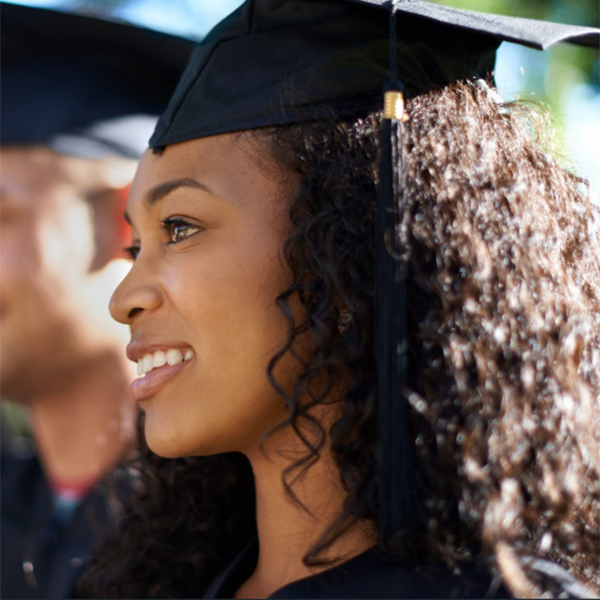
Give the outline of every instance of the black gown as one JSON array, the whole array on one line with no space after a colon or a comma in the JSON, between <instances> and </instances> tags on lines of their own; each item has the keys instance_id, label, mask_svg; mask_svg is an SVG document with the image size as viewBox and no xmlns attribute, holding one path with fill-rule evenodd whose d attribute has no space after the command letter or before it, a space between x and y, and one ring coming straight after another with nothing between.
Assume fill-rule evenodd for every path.
<instances>
[{"instance_id":1,"label":"black gown","mask_svg":"<svg viewBox=\"0 0 600 600\"><path fill-rule=\"evenodd\" d=\"M445 564L416 565L387 560L378 549L375 547L333 568L288 584L272 593L269 598L287 599L300 598L507 598L511 595L481 566L474 564L463 566L461 576L456 576ZM204 598L230 598L254 570L257 558L257 543L253 542L240 553L230 566L220 573L206 591Z\"/></svg>"},{"instance_id":2,"label":"black gown","mask_svg":"<svg viewBox=\"0 0 600 600\"><path fill-rule=\"evenodd\" d=\"M89 557L95 541L112 530L109 505L114 499L105 483L100 483L82 500L75 506L66 506L56 502L47 484L38 460L34 455L24 459L7 452L2 455L1 474L1 531L0 598L74 598L76 582ZM127 485L119 486L119 497L126 493ZM27 573L27 562L33 564L33 573Z\"/></svg>"}]
</instances>

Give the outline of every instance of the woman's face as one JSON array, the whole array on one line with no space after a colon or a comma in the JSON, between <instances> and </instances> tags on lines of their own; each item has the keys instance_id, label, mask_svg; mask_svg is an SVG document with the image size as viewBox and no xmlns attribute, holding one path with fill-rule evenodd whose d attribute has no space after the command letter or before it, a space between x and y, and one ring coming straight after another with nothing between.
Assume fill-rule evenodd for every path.
<instances>
[{"instance_id":1,"label":"woman's face","mask_svg":"<svg viewBox=\"0 0 600 600\"><path fill-rule=\"evenodd\" d=\"M263 434L287 416L283 401L266 379L268 361L282 347L288 332L287 323L274 301L289 285L291 277L280 256L283 243L291 231L287 204L293 182L274 167L265 169L264 148L250 138L233 134L188 141L168 146L161 156L147 151L139 166L127 205L127 214L132 226L132 251L136 260L129 274L115 292L111 301L111 313L116 320L130 325L131 339L127 352L130 359L141 362L141 369L155 368L132 383L132 392L146 413L146 436L151 449L162 456L202 455L231 451L253 452ZM278 382L290 389L300 369L295 361L287 357L275 372Z\"/></svg>"}]
</instances>

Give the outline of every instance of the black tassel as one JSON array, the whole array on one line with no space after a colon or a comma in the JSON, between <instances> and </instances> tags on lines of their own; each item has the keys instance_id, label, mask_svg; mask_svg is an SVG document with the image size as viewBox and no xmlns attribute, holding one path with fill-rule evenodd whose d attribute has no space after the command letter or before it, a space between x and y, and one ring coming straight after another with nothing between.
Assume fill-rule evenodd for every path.
<instances>
[{"instance_id":1,"label":"black tassel","mask_svg":"<svg viewBox=\"0 0 600 600\"><path fill-rule=\"evenodd\" d=\"M385 537L394 536L410 527L413 510L414 480L412 443L408 426L408 403L404 396L408 356L405 262L406 237L403 224L406 218L406 204L403 187L402 135L405 119L403 88L396 75L396 35L395 12L393 10L390 22L390 75L388 79L380 144L380 175L376 223L376 309L375 338L378 369L378 465L380 516L378 527L379 536Z\"/></svg>"},{"instance_id":2,"label":"black tassel","mask_svg":"<svg viewBox=\"0 0 600 600\"><path fill-rule=\"evenodd\" d=\"M406 384L407 356L407 330L405 268L403 252L402 218L404 214L404 200L401 193L403 173L401 152L402 120L394 118L385 118L382 128L380 154L380 177L376 224L376 346L378 369L378 408L380 515L380 534L390 536L410 526L410 498L412 494L412 446L408 428L408 406L403 393Z\"/></svg>"}]
</instances>

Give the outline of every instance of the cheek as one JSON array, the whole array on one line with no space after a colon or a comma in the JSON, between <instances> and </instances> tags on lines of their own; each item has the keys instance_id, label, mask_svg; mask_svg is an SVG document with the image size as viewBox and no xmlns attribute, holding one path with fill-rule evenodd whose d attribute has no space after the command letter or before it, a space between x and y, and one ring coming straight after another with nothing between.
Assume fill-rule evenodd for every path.
<instances>
[{"instance_id":1,"label":"cheek","mask_svg":"<svg viewBox=\"0 0 600 600\"><path fill-rule=\"evenodd\" d=\"M82 301L81 292L85 285L86 271L81 263L83 251L78 244L73 243L84 230L79 226L66 230L52 218L42 219L28 218L20 222L14 222L2 230L1 263L3 348L15 353L26 352L31 363L42 369L42 363L50 365L55 355L68 356L72 363L93 340L86 324L94 322L94 315L90 316L89 306Z\"/></svg>"},{"instance_id":2,"label":"cheek","mask_svg":"<svg viewBox=\"0 0 600 600\"><path fill-rule=\"evenodd\" d=\"M210 336L211 343L227 348L229 352L239 358L243 355L253 356L261 345L270 357L284 342L287 331L286 321L276 303L276 298L290 285L290 277L279 258L279 250L283 241L278 235L246 237L234 233L221 236L197 251L178 257L178 267L165 271L165 289L169 290L173 304L177 306L193 330L197 330L200 341Z\"/></svg>"},{"instance_id":3,"label":"cheek","mask_svg":"<svg viewBox=\"0 0 600 600\"><path fill-rule=\"evenodd\" d=\"M51 287L56 293L71 278L76 285L87 270L93 250L93 233L90 229L89 221L70 211L69 215L37 219L33 215L12 220L2 228L1 243L1 263L3 284L10 287L10 283L14 282L29 288L42 288Z\"/></svg>"},{"instance_id":4,"label":"cheek","mask_svg":"<svg viewBox=\"0 0 600 600\"><path fill-rule=\"evenodd\" d=\"M40 232L40 244L42 248L46 271L62 275L66 279L73 278L76 284L83 275L87 273L92 263L95 251L94 232L91 220L89 207L82 202L71 202L63 209L46 222Z\"/></svg>"},{"instance_id":5,"label":"cheek","mask_svg":"<svg viewBox=\"0 0 600 600\"><path fill-rule=\"evenodd\" d=\"M187 338L197 352L193 374L181 389L179 400L169 399L169 410L162 411L159 404L148 403L147 436L154 450L168 456L233 451L246 451L257 446L262 435L285 419L287 412L284 401L268 381L267 366L272 357L283 347L288 335L288 323L276 303L276 297L290 285L289 276L278 257L281 240L277 237L267 243L242 243L243 239L238 237L230 243L215 245L220 251L212 251L203 261L199 252L177 257L178 268L165 269L165 289L170 290L170 299L192 337ZM277 370L277 382L289 392L299 371L297 363L286 356ZM171 447L160 437L173 430L178 430L177 445L187 439L186 446Z\"/></svg>"},{"instance_id":6,"label":"cheek","mask_svg":"<svg viewBox=\"0 0 600 600\"><path fill-rule=\"evenodd\" d=\"M40 234L39 227L31 224L27 225L22 218L3 224L0 239L0 253L2 281L4 287L17 280L28 281L33 281L32 273L37 274L42 264L41 253Z\"/></svg>"}]
</instances>

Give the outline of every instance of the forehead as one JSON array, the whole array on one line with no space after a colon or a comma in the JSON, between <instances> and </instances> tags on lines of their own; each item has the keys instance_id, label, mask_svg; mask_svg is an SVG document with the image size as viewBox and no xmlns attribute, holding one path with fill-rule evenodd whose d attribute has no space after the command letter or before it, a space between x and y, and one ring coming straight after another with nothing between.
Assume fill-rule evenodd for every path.
<instances>
[{"instance_id":1,"label":"forehead","mask_svg":"<svg viewBox=\"0 0 600 600\"><path fill-rule=\"evenodd\" d=\"M258 165L257 157L261 151L257 142L242 134L225 134L180 142L166 146L162 152L154 152L151 148L146 151L140 162L134 183L135 189L141 185L149 185L163 181L165 177L178 177L202 174L206 176L228 173L236 173L242 171L249 175Z\"/></svg>"},{"instance_id":2,"label":"forehead","mask_svg":"<svg viewBox=\"0 0 600 600\"><path fill-rule=\"evenodd\" d=\"M193 178L202 183L217 195L238 202L242 207L246 199L259 193L285 195L294 179L291 174L283 171L275 162L270 153L268 141L246 133L234 133L189 140L167 146L162 153L154 153L151 149L147 150L140 162L132 186L128 204L128 211L148 194L155 187L171 180Z\"/></svg>"}]
</instances>

